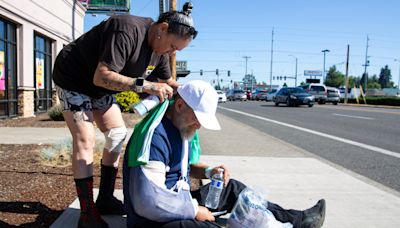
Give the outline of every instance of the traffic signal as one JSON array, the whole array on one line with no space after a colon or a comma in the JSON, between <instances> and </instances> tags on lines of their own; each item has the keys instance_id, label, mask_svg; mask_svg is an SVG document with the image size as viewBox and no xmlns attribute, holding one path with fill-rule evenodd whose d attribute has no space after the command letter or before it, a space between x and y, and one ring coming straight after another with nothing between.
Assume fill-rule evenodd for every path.
<instances>
[{"instance_id":1,"label":"traffic signal","mask_svg":"<svg viewBox=\"0 0 400 228\"><path fill-rule=\"evenodd\" d=\"M228 77L230 77L230 70L228 70L227 73Z\"/></svg>"},{"instance_id":2,"label":"traffic signal","mask_svg":"<svg viewBox=\"0 0 400 228\"><path fill-rule=\"evenodd\" d=\"M279 80L282 80L282 76L279 76Z\"/></svg>"},{"instance_id":3,"label":"traffic signal","mask_svg":"<svg viewBox=\"0 0 400 228\"><path fill-rule=\"evenodd\" d=\"M219 69L216 69L216 75L219 75Z\"/></svg>"},{"instance_id":4,"label":"traffic signal","mask_svg":"<svg viewBox=\"0 0 400 228\"><path fill-rule=\"evenodd\" d=\"M286 81L286 76L284 76L284 80Z\"/></svg>"},{"instance_id":5,"label":"traffic signal","mask_svg":"<svg viewBox=\"0 0 400 228\"><path fill-rule=\"evenodd\" d=\"M275 76L273 76L273 80L275 80Z\"/></svg>"},{"instance_id":6,"label":"traffic signal","mask_svg":"<svg viewBox=\"0 0 400 228\"><path fill-rule=\"evenodd\" d=\"M200 74L202 77L203 73L203 70L201 68L200 70Z\"/></svg>"}]
</instances>

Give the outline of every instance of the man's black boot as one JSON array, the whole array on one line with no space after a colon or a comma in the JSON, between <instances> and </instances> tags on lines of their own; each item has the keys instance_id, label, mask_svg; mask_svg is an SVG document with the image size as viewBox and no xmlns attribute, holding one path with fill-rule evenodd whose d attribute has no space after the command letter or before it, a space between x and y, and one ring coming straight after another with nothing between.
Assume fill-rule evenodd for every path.
<instances>
[{"instance_id":1,"label":"man's black boot","mask_svg":"<svg viewBox=\"0 0 400 228\"><path fill-rule=\"evenodd\" d=\"M105 215L113 214L116 215L124 215L126 214L124 210L123 203L119 200L113 195L117 173L118 173L118 168L106 166L101 163L101 177L99 193L98 197L96 201L96 206L100 213L100 214Z\"/></svg>"},{"instance_id":2,"label":"man's black boot","mask_svg":"<svg viewBox=\"0 0 400 228\"><path fill-rule=\"evenodd\" d=\"M80 204L81 212L78 224L78 228L109 228L108 224L102 219L94 203L93 198L93 176L81 179L75 179L76 189Z\"/></svg>"},{"instance_id":3,"label":"man's black boot","mask_svg":"<svg viewBox=\"0 0 400 228\"><path fill-rule=\"evenodd\" d=\"M326 203L324 199L322 199L318 201L316 205L311 208L308 209L303 212L303 217L301 225L301 228L319 228L323 225L325 217Z\"/></svg>"}]
</instances>

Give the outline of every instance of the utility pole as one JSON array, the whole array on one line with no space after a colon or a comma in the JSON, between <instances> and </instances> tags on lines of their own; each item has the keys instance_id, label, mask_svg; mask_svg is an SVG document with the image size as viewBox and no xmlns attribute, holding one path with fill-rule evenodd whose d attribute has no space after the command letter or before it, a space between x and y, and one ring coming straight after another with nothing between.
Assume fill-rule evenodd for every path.
<instances>
[{"instance_id":1,"label":"utility pole","mask_svg":"<svg viewBox=\"0 0 400 228\"><path fill-rule=\"evenodd\" d=\"M395 61L399 62L399 75L397 89L397 95L400 95L400 63L400 59L396 59L393 61Z\"/></svg>"},{"instance_id":2,"label":"utility pole","mask_svg":"<svg viewBox=\"0 0 400 228\"><path fill-rule=\"evenodd\" d=\"M274 27L272 30L271 48L271 52L270 65L270 91L272 91L272 78L273 62L273 51L274 35Z\"/></svg>"},{"instance_id":3,"label":"utility pole","mask_svg":"<svg viewBox=\"0 0 400 228\"><path fill-rule=\"evenodd\" d=\"M367 88L368 82L367 67L369 66L369 62L368 58L369 58L368 54L369 40L368 34L367 36L366 49L365 60L365 64L361 66L364 66L365 67L364 70L364 89L365 93L366 93L368 86Z\"/></svg>"},{"instance_id":4,"label":"utility pole","mask_svg":"<svg viewBox=\"0 0 400 228\"><path fill-rule=\"evenodd\" d=\"M346 67L345 82L345 99L344 103L347 104L349 83L348 80L348 76L349 60L349 45L347 45L347 54Z\"/></svg>"},{"instance_id":5,"label":"utility pole","mask_svg":"<svg viewBox=\"0 0 400 228\"><path fill-rule=\"evenodd\" d=\"M325 66L326 52L330 52L330 50L327 49L320 51L324 53L323 69L323 83L321 84L325 84L326 82L326 73Z\"/></svg>"},{"instance_id":6,"label":"utility pole","mask_svg":"<svg viewBox=\"0 0 400 228\"><path fill-rule=\"evenodd\" d=\"M164 0L159 0L159 14L162 15L160 14L164 13Z\"/></svg>"},{"instance_id":7,"label":"utility pole","mask_svg":"<svg viewBox=\"0 0 400 228\"><path fill-rule=\"evenodd\" d=\"M177 80L176 67L176 52L172 53L171 53L169 57L170 58L170 62L171 74L172 78L176 81ZM170 7L169 11L176 11L176 0L170 0Z\"/></svg>"},{"instance_id":8,"label":"utility pole","mask_svg":"<svg viewBox=\"0 0 400 228\"><path fill-rule=\"evenodd\" d=\"M247 67L248 59L252 57L249 56L243 56L243 57L245 60L245 79L247 76ZM253 81L251 77L251 91L253 91Z\"/></svg>"},{"instance_id":9,"label":"utility pole","mask_svg":"<svg viewBox=\"0 0 400 228\"><path fill-rule=\"evenodd\" d=\"M294 77L295 81L295 87L297 87L297 74L298 62L298 58L292 55L288 55L291 56L295 58L295 73Z\"/></svg>"},{"instance_id":10,"label":"utility pole","mask_svg":"<svg viewBox=\"0 0 400 228\"><path fill-rule=\"evenodd\" d=\"M295 87L297 87L297 74L298 64L298 60L296 56L296 60L295 73Z\"/></svg>"}]
</instances>

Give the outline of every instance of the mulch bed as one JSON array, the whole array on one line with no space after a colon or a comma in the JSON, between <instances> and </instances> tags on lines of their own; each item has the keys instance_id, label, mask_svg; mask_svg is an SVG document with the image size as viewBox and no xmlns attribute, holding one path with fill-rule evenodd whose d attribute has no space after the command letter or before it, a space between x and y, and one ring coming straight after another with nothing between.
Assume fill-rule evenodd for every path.
<instances>
[{"instance_id":1,"label":"mulch bed","mask_svg":"<svg viewBox=\"0 0 400 228\"><path fill-rule=\"evenodd\" d=\"M40 152L51 145L22 144L10 145L0 144L0 227L49 227L73 201L76 197L76 193L71 166L61 167L45 165L40 157ZM40 114L35 117L29 118L5 119L0 119L0 127L66 127L65 121L52 121L47 114ZM127 127L131 128L140 120L137 116L127 113L122 113ZM94 165L94 187L98 189L100 177L99 157ZM116 189L122 189L122 162L120 162L119 172L116 183ZM201 184L199 180L192 179L192 188L197 188Z\"/></svg>"}]
</instances>

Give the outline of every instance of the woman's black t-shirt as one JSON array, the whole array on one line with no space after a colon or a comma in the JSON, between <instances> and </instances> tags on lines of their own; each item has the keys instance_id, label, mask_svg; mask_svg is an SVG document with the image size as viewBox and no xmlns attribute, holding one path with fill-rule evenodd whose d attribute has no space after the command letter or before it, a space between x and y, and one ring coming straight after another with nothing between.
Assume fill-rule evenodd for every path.
<instances>
[{"instance_id":1,"label":"woman's black t-shirt","mask_svg":"<svg viewBox=\"0 0 400 228\"><path fill-rule=\"evenodd\" d=\"M53 81L61 88L82 93L94 98L98 98L105 95L116 93L120 91L113 91L93 85L93 81L95 70L99 62L105 64L112 70L128 77L145 77L164 79L170 79L169 59L168 55L163 55L157 56L149 45L147 39L149 27L153 21L149 18L138 17L130 15L118 15L112 17L96 26L73 42L64 47L58 55L55 62L53 73Z\"/></svg>"}]
</instances>

